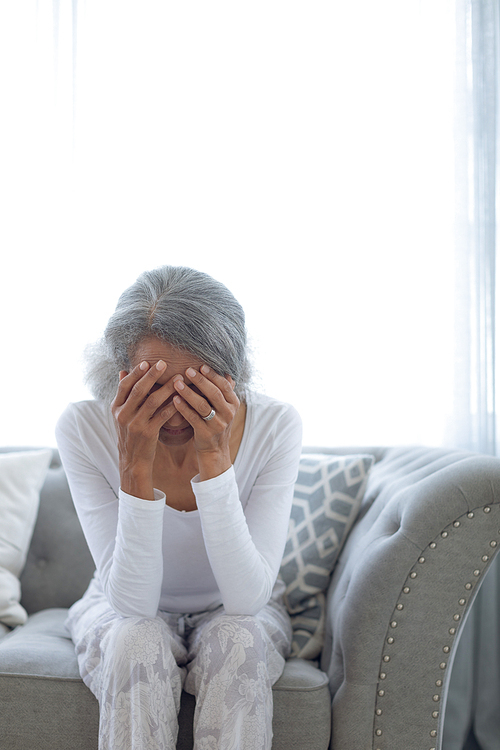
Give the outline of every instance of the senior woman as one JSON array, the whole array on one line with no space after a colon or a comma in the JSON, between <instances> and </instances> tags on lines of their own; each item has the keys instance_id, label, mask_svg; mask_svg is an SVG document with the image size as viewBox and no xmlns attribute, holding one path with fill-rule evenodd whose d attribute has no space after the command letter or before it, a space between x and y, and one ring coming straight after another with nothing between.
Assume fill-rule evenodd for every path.
<instances>
[{"instance_id":1,"label":"senior woman","mask_svg":"<svg viewBox=\"0 0 500 750\"><path fill-rule=\"evenodd\" d=\"M285 543L301 445L301 423L293 407L250 391L244 315L241 307L225 287L207 275L187 268L166 266L143 274L120 298L99 346L92 351L89 381L96 400L71 404L57 423L57 439L76 509L97 570L86 593L69 611L67 626L75 644L82 679L100 702L99 750L165 750L176 746L181 688L195 695L194 744L197 750L271 748L272 735L272 685L281 674L291 644L290 622L282 602L283 586L277 578Z\"/></svg>"}]
</instances>

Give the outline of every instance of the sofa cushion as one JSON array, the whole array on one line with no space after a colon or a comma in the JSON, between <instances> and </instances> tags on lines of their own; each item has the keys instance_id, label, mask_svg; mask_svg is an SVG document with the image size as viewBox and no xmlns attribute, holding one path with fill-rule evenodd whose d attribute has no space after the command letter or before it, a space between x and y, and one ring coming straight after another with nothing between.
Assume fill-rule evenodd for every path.
<instances>
[{"instance_id":1,"label":"sofa cushion","mask_svg":"<svg viewBox=\"0 0 500 750\"><path fill-rule=\"evenodd\" d=\"M374 462L373 455L349 455L345 456L304 454L300 460L299 473L295 488L287 542L279 575L287 585L285 599L292 621L293 634L292 655L314 660L320 653L323 645L325 621L325 596L332 572L343 544L357 516L363 497L369 472Z\"/></svg>"},{"instance_id":2,"label":"sofa cushion","mask_svg":"<svg viewBox=\"0 0 500 750\"><path fill-rule=\"evenodd\" d=\"M84 750L97 749L98 707L96 699L80 679L73 644L64 626L67 609L51 609L31 615L26 624L17 628L0 641L0 701L4 722L0 722L0 735L8 750L24 750L28 747L49 747L53 750ZM327 676L311 663L298 659L290 659L286 664L282 675L273 687L274 714L273 719L273 750L288 750L292 747L306 747L310 750L327 750L329 743L331 728L331 702ZM192 750L192 725L195 702L193 696L183 692L179 719L180 733L177 750Z\"/></svg>"},{"instance_id":3,"label":"sofa cushion","mask_svg":"<svg viewBox=\"0 0 500 750\"><path fill-rule=\"evenodd\" d=\"M15 674L36 675L49 678L80 679L74 645L64 625L67 614L67 609L47 609L30 616L25 625L18 627L0 640L0 673L10 672Z\"/></svg>"},{"instance_id":4,"label":"sofa cushion","mask_svg":"<svg viewBox=\"0 0 500 750\"><path fill-rule=\"evenodd\" d=\"M21 591L19 577L25 563L38 511L40 493L53 452L48 449L32 451L5 453L0 456L0 622L11 627L24 623L27 618L26 610L20 605Z\"/></svg>"},{"instance_id":5,"label":"sofa cushion","mask_svg":"<svg viewBox=\"0 0 500 750\"><path fill-rule=\"evenodd\" d=\"M68 608L83 595L95 570L95 566L87 546L71 496L65 474L56 451L41 492L38 515L25 567L21 576L22 596L22 603L29 615L46 608Z\"/></svg>"}]
</instances>

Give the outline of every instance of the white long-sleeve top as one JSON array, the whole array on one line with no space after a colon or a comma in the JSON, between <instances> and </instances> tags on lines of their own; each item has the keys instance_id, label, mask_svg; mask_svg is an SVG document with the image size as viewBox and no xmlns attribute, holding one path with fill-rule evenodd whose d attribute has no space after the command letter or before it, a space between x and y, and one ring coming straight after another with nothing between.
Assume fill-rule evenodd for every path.
<instances>
[{"instance_id":1,"label":"white long-sleeve top","mask_svg":"<svg viewBox=\"0 0 500 750\"><path fill-rule=\"evenodd\" d=\"M158 610L185 614L210 610L222 604L229 614L256 614L281 588L276 582L285 545L294 487L297 475L302 433L300 417L292 406L251 392L247 399L246 421L241 443L233 466L220 476L206 481L191 479L198 510L187 512L168 507L163 491L155 490L155 501L150 501L128 495L120 489L117 435L110 408L101 401L84 401L69 405L59 420L56 429L57 442L77 513L96 567L93 585L101 587L113 609L120 615L155 616Z\"/></svg>"}]
</instances>

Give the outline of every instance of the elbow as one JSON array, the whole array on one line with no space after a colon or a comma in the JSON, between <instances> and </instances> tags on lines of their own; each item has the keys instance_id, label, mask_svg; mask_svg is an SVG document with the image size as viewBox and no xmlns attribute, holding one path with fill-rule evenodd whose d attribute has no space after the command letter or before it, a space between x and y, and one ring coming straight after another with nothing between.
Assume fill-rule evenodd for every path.
<instances>
[{"instance_id":1,"label":"elbow","mask_svg":"<svg viewBox=\"0 0 500 750\"><path fill-rule=\"evenodd\" d=\"M123 607L110 602L110 605L114 612L123 618L135 617L151 619L155 618L157 614L157 609L156 611L144 609L136 609L128 607Z\"/></svg>"},{"instance_id":2,"label":"elbow","mask_svg":"<svg viewBox=\"0 0 500 750\"><path fill-rule=\"evenodd\" d=\"M223 602L225 613L232 616L256 616L270 600L272 593L273 587L266 585L261 591L252 595L248 592L243 591L238 595L229 596Z\"/></svg>"},{"instance_id":3,"label":"elbow","mask_svg":"<svg viewBox=\"0 0 500 750\"><path fill-rule=\"evenodd\" d=\"M250 616L252 617L257 615L265 605L268 602L265 602L261 605L252 605L248 603L243 603L240 607L236 604L224 605L224 610L227 615L236 616Z\"/></svg>"},{"instance_id":4,"label":"elbow","mask_svg":"<svg viewBox=\"0 0 500 750\"><path fill-rule=\"evenodd\" d=\"M113 591L112 587L108 586L105 590L106 599L113 611L121 617L125 618L130 617L153 618L157 616L158 606L140 599L127 598L119 595Z\"/></svg>"}]
</instances>

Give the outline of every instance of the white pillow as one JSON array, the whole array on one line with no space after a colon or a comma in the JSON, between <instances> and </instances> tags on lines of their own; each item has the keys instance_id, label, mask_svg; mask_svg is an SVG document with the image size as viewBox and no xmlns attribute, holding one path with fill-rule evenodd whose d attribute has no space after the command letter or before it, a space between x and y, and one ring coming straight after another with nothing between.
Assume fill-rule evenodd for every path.
<instances>
[{"instance_id":1,"label":"white pillow","mask_svg":"<svg viewBox=\"0 0 500 750\"><path fill-rule=\"evenodd\" d=\"M19 578L25 563L34 528L38 510L40 493L52 456L52 449L0 454L0 622L12 627L25 623L27 619L27 613L20 604L21 592Z\"/></svg>"}]
</instances>

